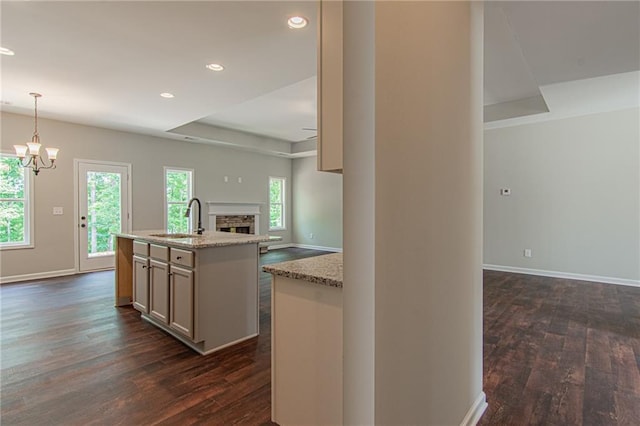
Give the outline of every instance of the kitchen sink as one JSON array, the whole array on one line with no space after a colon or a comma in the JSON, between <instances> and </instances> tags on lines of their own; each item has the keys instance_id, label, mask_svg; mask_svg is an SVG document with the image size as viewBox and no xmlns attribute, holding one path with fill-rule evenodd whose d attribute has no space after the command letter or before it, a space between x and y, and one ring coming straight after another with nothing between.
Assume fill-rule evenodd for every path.
<instances>
[{"instance_id":1,"label":"kitchen sink","mask_svg":"<svg viewBox=\"0 0 640 426\"><path fill-rule=\"evenodd\" d=\"M201 237L203 236L198 234L178 233L161 233L157 234L149 234L149 235L154 237L171 238L194 238Z\"/></svg>"}]
</instances>

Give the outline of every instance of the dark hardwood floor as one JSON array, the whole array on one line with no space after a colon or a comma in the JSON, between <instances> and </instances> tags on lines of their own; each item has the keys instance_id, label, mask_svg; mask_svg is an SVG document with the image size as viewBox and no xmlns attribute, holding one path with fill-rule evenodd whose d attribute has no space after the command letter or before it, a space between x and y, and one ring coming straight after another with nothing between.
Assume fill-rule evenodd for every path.
<instances>
[{"instance_id":1,"label":"dark hardwood floor","mask_svg":"<svg viewBox=\"0 0 640 426\"><path fill-rule=\"evenodd\" d=\"M114 273L108 271L28 283L20 283L0 286L1 308L1 425L139 425L158 424L261 425L270 423L270 274L260 274L260 333L258 337L207 356L199 355L181 343L140 318L139 313L131 308L114 308ZM261 264L273 263L324 254L325 252L302 249L275 250L261 256Z\"/></svg>"},{"instance_id":2,"label":"dark hardwood floor","mask_svg":"<svg viewBox=\"0 0 640 426\"><path fill-rule=\"evenodd\" d=\"M260 337L203 357L146 322L131 308L113 308L113 272L101 272L36 282L0 285L1 327L1 424L6 425L140 425L155 424L270 425L270 275L260 274ZM484 289L484 387L490 405L480 425L640 425L640 288L582 282L486 271ZM272 251L260 258L264 264L323 254L302 248Z\"/></svg>"},{"instance_id":3,"label":"dark hardwood floor","mask_svg":"<svg viewBox=\"0 0 640 426\"><path fill-rule=\"evenodd\" d=\"M584 282L499 272L484 271L484 388L490 406L479 424L484 425L640 425L640 288Z\"/></svg>"}]
</instances>

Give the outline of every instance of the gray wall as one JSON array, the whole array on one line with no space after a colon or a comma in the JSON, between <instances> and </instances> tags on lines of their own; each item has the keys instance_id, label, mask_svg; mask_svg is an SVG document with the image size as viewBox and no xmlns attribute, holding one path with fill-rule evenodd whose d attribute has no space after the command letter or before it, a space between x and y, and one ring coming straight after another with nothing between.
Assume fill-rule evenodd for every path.
<instances>
[{"instance_id":1,"label":"gray wall","mask_svg":"<svg viewBox=\"0 0 640 426\"><path fill-rule=\"evenodd\" d=\"M291 182L291 160L208 145L190 143L51 120L40 119L39 130L44 146L54 146L60 148L57 170L44 171L34 179L35 195L35 249L3 250L0 261L2 277L73 269L75 264L73 158L131 163L132 167L133 230L163 229L163 165L195 169L195 195L203 201L264 202L259 230L264 234L268 229L268 176L284 176ZM12 145L29 140L33 130L33 117L2 113L2 151L13 152ZM291 242L291 207L287 212L287 231L270 233L283 236L283 242ZM52 216L52 209L56 205L64 208L64 216ZM224 175L230 176L229 183L224 183ZM239 185L236 178L241 176L244 181ZM291 190L286 196L291 200Z\"/></svg>"},{"instance_id":2,"label":"gray wall","mask_svg":"<svg viewBox=\"0 0 640 426\"><path fill-rule=\"evenodd\" d=\"M485 131L484 228L484 263L494 265L634 280L640 279L640 109L625 110ZM509 196L500 196L499 189L507 186L513 193ZM532 258L527 258L522 255L525 248L532 248Z\"/></svg>"},{"instance_id":3,"label":"gray wall","mask_svg":"<svg viewBox=\"0 0 640 426\"><path fill-rule=\"evenodd\" d=\"M293 239L296 243L331 248L342 248L342 175L338 174L317 171L317 158L315 156L292 160L293 224ZM309 235L314 234L312 239Z\"/></svg>"}]
</instances>

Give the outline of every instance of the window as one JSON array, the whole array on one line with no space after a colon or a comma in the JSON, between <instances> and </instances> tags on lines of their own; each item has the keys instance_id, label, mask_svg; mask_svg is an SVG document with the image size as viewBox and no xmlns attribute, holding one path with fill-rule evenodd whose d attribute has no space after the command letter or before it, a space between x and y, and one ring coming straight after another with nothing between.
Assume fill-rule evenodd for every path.
<instances>
[{"instance_id":1,"label":"window","mask_svg":"<svg viewBox=\"0 0 640 426\"><path fill-rule=\"evenodd\" d=\"M21 167L18 158L12 155L0 154L0 248L19 248L32 247L31 241L32 219L31 208L32 204L31 185L31 169Z\"/></svg>"},{"instance_id":2,"label":"window","mask_svg":"<svg viewBox=\"0 0 640 426\"><path fill-rule=\"evenodd\" d=\"M192 198L193 190L193 170L185 169L165 168L165 222L167 231L189 233L192 229L192 221L185 214L189 200Z\"/></svg>"},{"instance_id":3,"label":"window","mask_svg":"<svg viewBox=\"0 0 640 426\"><path fill-rule=\"evenodd\" d=\"M269 230L285 230L285 178L273 177L269 177L269 195L270 215Z\"/></svg>"}]
</instances>

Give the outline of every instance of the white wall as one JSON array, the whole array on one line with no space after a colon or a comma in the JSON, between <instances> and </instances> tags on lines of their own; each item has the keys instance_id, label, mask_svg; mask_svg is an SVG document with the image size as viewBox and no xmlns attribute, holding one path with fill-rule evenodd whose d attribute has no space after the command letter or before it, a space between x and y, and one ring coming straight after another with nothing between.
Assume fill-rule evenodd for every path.
<instances>
[{"instance_id":1,"label":"white wall","mask_svg":"<svg viewBox=\"0 0 640 426\"><path fill-rule=\"evenodd\" d=\"M640 109L625 110L485 131L484 226L484 264L577 274L624 280L640 280ZM499 191L503 186L511 189L511 196L500 196ZM523 257L525 247L532 250L532 258Z\"/></svg>"},{"instance_id":2,"label":"white wall","mask_svg":"<svg viewBox=\"0 0 640 426\"><path fill-rule=\"evenodd\" d=\"M293 231L292 238L295 243L330 248L342 248L342 213L343 209L342 200L342 174L322 172L317 171L317 158L315 156L292 160L292 193ZM309 235L313 233L313 239Z\"/></svg>"},{"instance_id":3,"label":"white wall","mask_svg":"<svg viewBox=\"0 0 640 426\"><path fill-rule=\"evenodd\" d=\"M344 270L344 330L345 418L352 424L402 424L435 425L473 424L485 407L482 382L482 2L376 2L362 7L345 1L344 56L345 117L344 140L345 259ZM361 367L353 355L364 353ZM363 383L373 388L373 392L364 389Z\"/></svg>"},{"instance_id":4,"label":"white wall","mask_svg":"<svg viewBox=\"0 0 640 426\"><path fill-rule=\"evenodd\" d=\"M260 224L261 233L266 233L268 226L268 176L282 176L291 182L291 160L202 144L196 144L45 119L39 119L39 131L44 146L54 146L60 148L57 170L45 170L35 178L35 249L3 250L0 261L2 277L69 270L75 267L73 158L132 163L133 230L163 229L163 166L193 168L195 172L195 195L203 202L212 201L263 202ZM13 152L12 145L29 140L33 130L33 117L2 113L2 151ZM287 231L270 233L283 236L283 242L291 242L291 207L287 211ZM56 205L64 208L64 216L52 216L52 209ZM223 179L224 175L231 177L227 184ZM242 177L242 184L237 183L237 177ZM203 223L208 227L205 213ZM291 199L290 188L286 196Z\"/></svg>"}]
</instances>

